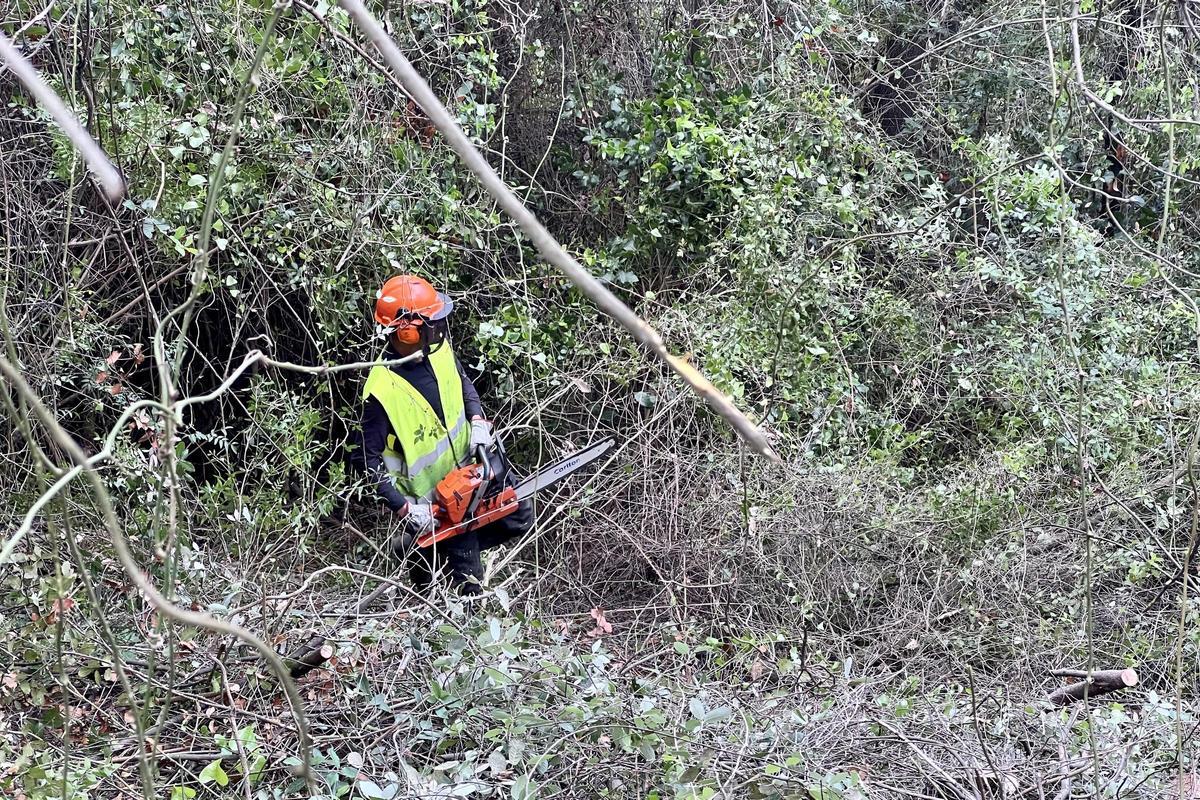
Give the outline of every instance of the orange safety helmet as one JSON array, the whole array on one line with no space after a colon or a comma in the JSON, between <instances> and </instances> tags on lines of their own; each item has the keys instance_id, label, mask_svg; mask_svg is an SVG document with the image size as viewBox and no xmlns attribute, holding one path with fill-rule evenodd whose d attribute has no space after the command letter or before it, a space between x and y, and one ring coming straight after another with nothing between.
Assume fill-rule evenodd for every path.
<instances>
[{"instance_id":1,"label":"orange safety helmet","mask_svg":"<svg viewBox=\"0 0 1200 800\"><path fill-rule=\"evenodd\" d=\"M405 317L419 316L427 321L438 321L448 316L453 309L453 302L445 295L436 291L430 283L416 275L399 275L388 279L377 293L374 318L379 325L385 328L395 327Z\"/></svg>"}]
</instances>

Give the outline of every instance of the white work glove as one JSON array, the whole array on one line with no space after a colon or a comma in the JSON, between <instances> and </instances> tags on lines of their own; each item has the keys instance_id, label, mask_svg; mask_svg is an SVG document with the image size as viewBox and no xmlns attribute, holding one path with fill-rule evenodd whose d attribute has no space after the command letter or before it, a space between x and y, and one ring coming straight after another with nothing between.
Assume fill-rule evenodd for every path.
<instances>
[{"instance_id":1,"label":"white work glove","mask_svg":"<svg viewBox=\"0 0 1200 800\"><path fill-rule=\"evenodd\" d=\"M471 421L470 446L471 452L480 447L488 448L492 446L494 442L493 427L489 421L481 419Z\"/></svg>"},{"instance_id":2,"label":"white work glove","mask_svg":"<svg viewBox=\"0 0 1200 800\"><path fill-rule=\"evenodd\" d=\"M409 511L403 520L407 532L412 533L415 537L434 530L436 522L431 504L423 499L418 501L410 501L407 506Z\"/></svg>"}]
</instances>

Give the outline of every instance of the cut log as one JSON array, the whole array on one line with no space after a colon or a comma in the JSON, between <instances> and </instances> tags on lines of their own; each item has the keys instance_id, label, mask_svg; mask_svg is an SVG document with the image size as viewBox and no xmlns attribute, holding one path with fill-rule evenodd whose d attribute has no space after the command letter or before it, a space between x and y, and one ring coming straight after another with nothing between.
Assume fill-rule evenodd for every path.
<instances>
[{"instance_id":1,"label":"cut log","mask_svg":"<svg viewBox=\"0 0 1200 800\"><path fill-rule=\"evenodd\" d=\"M289 669L290 674L293 679L298 679L314 669L320 667L326 660L326 656L322 652L329 643L324 636L314 636L294 652L284 657L284 663Z\"/></svg>"},{"instance_id":2,"label":"cut log","mask_svg":"<svg viewBox=\"0 0 1200 800\"><path fill-rule=\"evenodd\" d=\"M1077 682L1058 688L1047 696L1046 701L1054 705L1065 705L1082 700L1086 697L1093 698L1116 691L1137 686L1138 676L1135 670L1131 668L1094 671L1090 673L1074 670L1055 670L1050 673L1059 677L1080 678Z\"/></svg>"},{"instance_id":3,"label":"cut log","mask_svg":"<svg viewBox=\"0 0 1200 800\"><path fill-rule=\"evenodd\" d=\"M298 649L283 659L288 668L292 678L297 679L324 664L327 659L326 653L326 645L330 643L324 636L314 636ZM389 584L382 584L362 599L348 616L355 616L368 610L393 587Z\"/></svg>"}]
</instances>

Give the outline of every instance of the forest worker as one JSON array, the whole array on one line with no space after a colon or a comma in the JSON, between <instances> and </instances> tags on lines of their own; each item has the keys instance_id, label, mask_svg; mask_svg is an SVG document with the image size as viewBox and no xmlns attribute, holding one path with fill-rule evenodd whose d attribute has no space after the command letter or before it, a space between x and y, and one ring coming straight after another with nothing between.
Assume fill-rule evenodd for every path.
<instances>
[{"instance_id":1,"label":"forest worker","mask_svg":"<svg viewBox=\"0 0 1200 800\"><path fill-rule=\"evenodd\" d=\"M452 585L462 594L478 594L483 573L480 552L523 534L531 526L532 510L528 500L514 513L480 529L458 535L427 548L413 548L416 538L436 526L430 501L436 484L452 470L471 461L480 445L486 449L498 477L511 484L511 471L485 415L475 386L465 374L449 342L447 322L454 303L425 280L414 275L398 275L387 280L377 294L374 315L378 336L388 342L380 360L387 361L416 355L415 359L399 364L374 366L369 372L363 392L364 404L362 419L363 455L368 475L376 480L379 495L400 522L400 534L392 540L394 550L409 554L410 577L419 588L427 587L438 569L445 567Z\"/></svg>"}]
</instances>

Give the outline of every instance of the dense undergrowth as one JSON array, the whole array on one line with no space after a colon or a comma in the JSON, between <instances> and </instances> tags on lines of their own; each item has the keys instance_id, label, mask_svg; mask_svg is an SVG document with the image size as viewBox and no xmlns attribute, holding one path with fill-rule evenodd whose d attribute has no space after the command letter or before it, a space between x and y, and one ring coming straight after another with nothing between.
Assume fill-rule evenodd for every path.
<instances>
[{"instance_id":1,"label":"dense undergrowth","mask_svg":"<svg viewBox=\"0 0 1200 800\"><path fill-rule=\"evenodd\" d=\"M75 153L7 73L0 73L4 353L75 441L95 454L117 424L101 474L140 565L179 604L246 627L281 652L323 635L333 660L300 682L316 784L296 776L304 749L278 678L239 641L170 622L131 587L105 534L93 489L77 481L19 526L70 458L6 383L4 563L0 563L0 796L20 798L567 797L1194 797L1195 672L1200 654L1194 586L1198 382L1196 126L1197 101L1192 5L1019 5L419 2L372 8L500 172L573 253L764 426L783 462L765 463L530 249L387 75L343 12L325 2L288 6L265 41L269 2L16 4L0 20L128 176L129 199L108 209ZM541 502L535 535L488 562L492 594L480 608L415 597L399 583L382 607L350 614L360 596L400 572L378 550L383 524L364 508L344 526L332 514L358 487L343 465L345 439L357 416L361 371L314 374L261 364L171 422L149 402L196 397L217 389L254 349L279 362L320 366L373 359L369 307L381 279L418 271L456 297L452 334L522 469L611 433L621 445L603 471ZM1137 689L1065 709L1045 708L1050 669L1136 667ZM189 297L208 202L216 210L207 269L188 329L170 312ZM259 48L262 67L241 119L231 113ZM235 127L239 138L215 196L209 190ZM1079 60L1092 100L1077 80L1070 19L1080 19Z\"/></svg>"}]
</instances>

